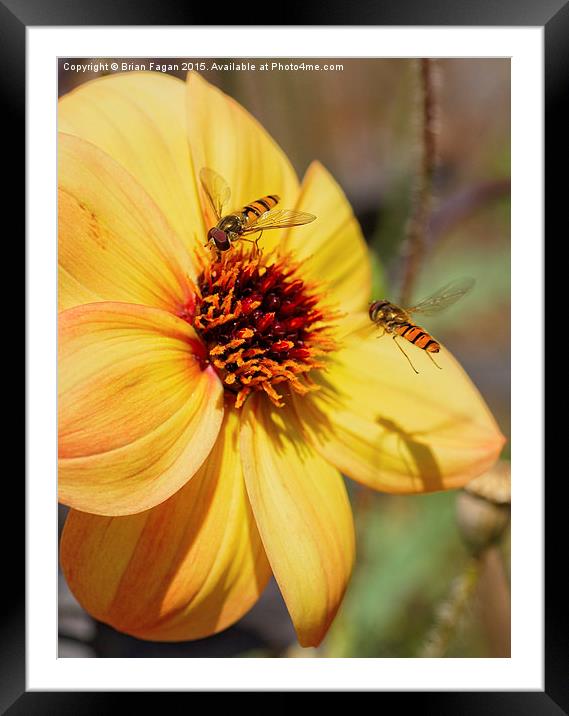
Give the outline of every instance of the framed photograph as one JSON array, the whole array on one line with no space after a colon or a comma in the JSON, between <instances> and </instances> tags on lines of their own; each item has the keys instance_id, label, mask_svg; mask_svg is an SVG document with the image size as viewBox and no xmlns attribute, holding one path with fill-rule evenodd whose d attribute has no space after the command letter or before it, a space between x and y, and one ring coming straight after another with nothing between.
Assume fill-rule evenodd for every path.
<instances>
[{"instance_id":1,"label":"framed photograph","mask_svg":"<svg viewBox=\"0 0 569 716\"><path fill-rule=\"evenodd\" d=\"M567 656L550 595L561 568L544 562L544 537L555 544L559 527L544 512L543 380L544 114L560 120L568 7L480 7L474 19L463 4L436 11L407 3L360 18L339 7L326 27L291 8L290 26L209 26L204 18L182 16L176 5L100 8L86 4L2 3L5 105L17 136L26 117L27 448L25 589L5 616L2 706L10 713L99 713L107 709L107 691L372 691L428 700L438 712L559 713L568 706L560 667ZM547 169L563 160L552 139Z\"/></svg>"}]
</instances>

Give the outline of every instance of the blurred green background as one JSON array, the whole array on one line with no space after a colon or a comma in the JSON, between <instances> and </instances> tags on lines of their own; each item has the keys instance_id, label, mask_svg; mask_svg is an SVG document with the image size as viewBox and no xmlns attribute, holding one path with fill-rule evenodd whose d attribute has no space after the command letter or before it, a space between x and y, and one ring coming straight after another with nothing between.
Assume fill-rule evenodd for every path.
<instances>
[{"instance_id":1,"label":"blurred green background","mask_svg":"<svg viewBox=\"0 0 569 716\"><path fill-rule=\"evenodd\" d=\"M238 625L210 639L180 645L142 643L93 622L79 608L60 579L60 656L281 656L412 657L422 655L426 643L448 607L449 596L470 565L470 555L461 538L456 519L456 492L402 498L374 493L350 483L358 537L358 556L355 571L342 608L322 646L317 650L300 649L276 586L272 583L258 605ZM448 59L436 61L438 162L426 254L415 288L414 301L422 298L456 277L471 276L477 279L475 289L456 306L424 323L454 353L482 393L508 440L510 433L510 64L508 59ZM420 118L418 61L398 59L333 59L344 68L331 72L281 72L213 71L201 73L250 110L284 149L301 177L312 160L317 158L330 170L346 192L368 241L374 267L374 296L398 301L405 238L420 152ZM477 581L447 640L444 655L458 657L509 656L509 537L507 532L498 546L489 550L481 561ZM60 96L94 76L65 72L60 60ZM159 58L163 63L182 61L178 58ZM502 457L509 460L509 440ZM331 62L312 58L311 63Z\"/></svg>"}]
</instances>

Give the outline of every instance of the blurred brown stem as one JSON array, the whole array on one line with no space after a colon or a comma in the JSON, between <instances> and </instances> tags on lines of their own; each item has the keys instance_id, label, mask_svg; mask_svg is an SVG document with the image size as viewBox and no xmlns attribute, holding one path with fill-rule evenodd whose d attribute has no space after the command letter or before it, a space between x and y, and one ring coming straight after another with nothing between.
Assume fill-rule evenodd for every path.
<instances>
[{"instance_id":1,"label":"blurred brown stem","mask_svg":"<svg viewBox=\"0 0 569 716\"><path fill-rule=\"evenodd\" d=\"M481 556L481 569L478 590L478 594L480 606L480 617L486 633L491 657L508 658L511 654L511 613L510 592L502 559L496 546L491 546Z\"/></svg>"},{"instance_id":2,"label":"blurred brown stem","mask_svg":"<svg viewBox=\"0 0 569 716\"><path fill-rule=\"evenodd\" d=\"M478 582L481 565L479 558L472 557L463 572L453 581L449 595L438 607L435 623L429 633L419 656L426 658L435 658L444 656L459 624Z\"/></svg>"},{"instance_id":3,"label":"blurred brown stem","mask_svg":"<svg viewBox=\"0 0 569 716\"><path fill-rule=\"evenodd\" d=\"M415 186L411 214L407 226L404 248L405 256L401 295L401 305L410 305L414 286L424 257L431 210L433 179L437 163L437 138L436 125L437 115L436 70L435 59L422 59L417 62L420 82L420 108L421 126L420 157Z\"/></svg>"},{"instance_id":4,"label":"blurred brown stem","mask_svg":"<svg viewBox=\"0 0 569 716\"><path fill-rule=\"evenodd\" d=\"M420 657L444 657L472 597L477 594L480 617L487 637L491 657L510 657L510 636L511 630L510 593L502 561L496 545L491 545L479 554L471 557L464 570L453 582L448 596L438 607L435 622L425 640Z\"/></svg>"}]
</instances>

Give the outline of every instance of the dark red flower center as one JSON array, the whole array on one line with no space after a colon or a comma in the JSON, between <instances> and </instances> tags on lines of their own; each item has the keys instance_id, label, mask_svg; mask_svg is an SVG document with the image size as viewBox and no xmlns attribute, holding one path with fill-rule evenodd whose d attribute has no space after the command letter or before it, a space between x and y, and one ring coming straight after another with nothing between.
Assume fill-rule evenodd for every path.
<instances>
[{"instance_id":1,"label":"dark red flower center","mask_svg":"<svg viewBox=\"0 0 569 716\"><path fill-rule=\"evenodd\" d=\"M304 394L315 387L307 377L312 368L323 367L322 356L335 347L330 331L330 322L334 314L320 306L316 287L305 282L298 274L298 265L286 257L268 257L234 246L231 250L212 258L199 277L193 325L207 347L209 360L220 376L227 391L235 397L235 406L240 407L252 391L263 390L276 405L283 406L279 384L286 384L298 394Z\"/></svg>"}]
</instances>

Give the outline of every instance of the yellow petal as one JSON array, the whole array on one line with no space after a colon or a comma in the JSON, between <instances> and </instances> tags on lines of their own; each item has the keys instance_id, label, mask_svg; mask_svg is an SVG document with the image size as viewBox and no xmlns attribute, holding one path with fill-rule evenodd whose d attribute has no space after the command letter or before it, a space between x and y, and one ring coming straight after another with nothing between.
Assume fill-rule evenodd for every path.
<instances>
[{"instance_id":1,"label":"yellow petal","mask_svg":"<svg viewBox=\"0 0 569 716\"><path fill-rule=\"evenodd\" d=\"M59 181L58 204L59 226L59 288L60 310L89 301L98 300L123 301L161 307L175 312L193 301L189 278L193 271L189 256L154 203L127 172L97 147L77 137L59 134Z\"/></svg>"},{"instance_id":2,"label":"yellow petal","mask_svg":"<svg viewBox=\"0 0 569 716\"><path fill-rule=\"evenodd\" d=\"M325 373L316 378L321 388L299 402L305 431L318 451L347 475L375 489L392 493L418 493L459 487L490 467L498 458L504 439L481 395L458 363L445 348L435 357L442 370L438 370L426 354L403 339L397 339L420 373L416 375L389 335L377 339L378 329L370 324L367 315L352 316L353 330Z\"/></svg>"},{"instance_id":3,"label":"yellow petal","mask_svg":"<svg viewBox=\"0 0 569 716\"><path fill-rule=\"evenodd\" d=\"M61 502L83 511L108 515L132 514L150 508L168 498L190 479L206 458L217 436L223 413L223 388L212 367L203 369L203 345L189 324L162 310L133 305L104 303L82 305L59 315L59 370L58 393L59 427L59 493Z\"/></svg>"},{"instance_id":4,"label":"yellow petal","mask_svg":"<svg viewBox=\"0 0 569 716\"><path fill-rule=\"evenodd\" d=\"M303 440L294 410L287 408L277 409L263 396L253 395L243 409L241 445L244 475L250 500L268 558L292 618L300 643L304 646L317 646L323 638L339 607L351 572L354 556L354 536L351 510L342 478L336 469L323 459Z\"/></svg>"},{"instance_id":5,"label":"yellow petal","mask_svg":"<svg viewBox=\"0 0 569 716\"><path fill-rule=\"evenodd\" d=\"M104 517L71 511L66 521L61 544L61 562L69 586L83 607L96 618L123 632L145 639L167 641L189 640L205 637L224 629L236 621L252 607L266 585L270 575L270 570L248 501L240 465L238 439L239 422L233 411L227 411L219 438L206 462L190 482L164 503L146 512L126 517Z\"/></svg>"},{"instance_id":6,"label":"yellow petal","mask_svg":"<svg viewBox=\"0 0 569 716\"><path fill-rule=\"evenodd\" d=\"M326 169L318 162L313 162L304 177L296 209L315 214L318 218L306 226L291 228L279 247L283 252L292 252L296 259L304 260L303 272L310 278L319 282L324 281L329 293L328 300L339 305L345 311L363 310L369 301L371 288L371 271L367 247L358 222L344 193Z\"/></svg>"},{"instance_id":7,"label":"yellow petal","mask_svg":"<svg viewBox=\"0 0 569 716\"><path fill-rule=\"evenodd\" d=\"M189 73L187 80L187 110L188 136L194 166L197 176L203 167L213 169L229 184L232 198L224 208L224 213L241 208L252 201L269 194L276 194L280 196L279 208L293 209L298 190L298 181L292 166L282 150L259 123L238 103L195 73ZM263 246L266 250L272 234L278 234L281 239L283 231L266 231L262 238ZM207 223L211 226L215 220L202 196Z\"/></svg>"},{"instance_id":8,"label":"yellow petal","mask_svg":"<svg viewBox=\"0 0 569 716\"><path fill-rule=\"evenodd\" d=\"M189 249L203 245L205 235L186 133L185 85L183 81L172 76L150 72L112 74L85 84L62 98L59 103L59 130L85 139L101 148L131 174L155 202L173 229Z\"/></svg>"}]
</instances>

